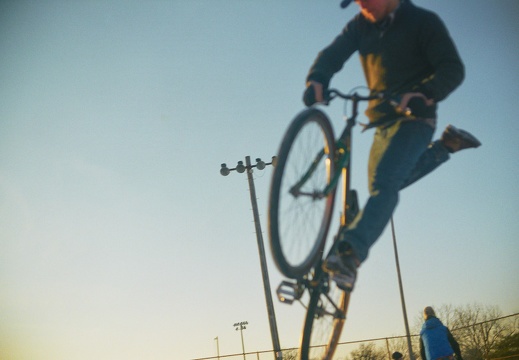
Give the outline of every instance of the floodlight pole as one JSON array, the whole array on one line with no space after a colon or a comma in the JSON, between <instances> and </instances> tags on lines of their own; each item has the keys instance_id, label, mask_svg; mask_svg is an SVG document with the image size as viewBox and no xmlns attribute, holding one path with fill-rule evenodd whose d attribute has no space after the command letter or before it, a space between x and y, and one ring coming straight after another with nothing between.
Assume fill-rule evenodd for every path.
<instances>
[{"instance_id":1,"label":"floodlight pole","mask_svg":"<svg viewBox=\"0 0 519 360\"><path fill-rule=\"evenodd\" d=\"M217 359L219 360L220 358L219 345L219 341L218 336L213 339L216 341L217 355Z\"/></svg>"}]
</instances>

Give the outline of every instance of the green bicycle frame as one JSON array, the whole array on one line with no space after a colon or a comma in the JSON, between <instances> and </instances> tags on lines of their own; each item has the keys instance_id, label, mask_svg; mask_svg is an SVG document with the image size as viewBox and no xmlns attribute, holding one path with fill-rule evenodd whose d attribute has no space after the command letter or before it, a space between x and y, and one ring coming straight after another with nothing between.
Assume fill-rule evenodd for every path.
<instances>
[{"instance_id":1,"label":"green bicycle frame","mask_svg":"<svg viewBox=\"0 0 519 360\"><path fill-rule=\"evenodd\" d=\"M337 185L341 175L341 171L336 171L329 183L322 191L314 191L313 193L309 193L300 191L301 187L310 179L321 160L326 154L326 150L322 148L316 156L308 169L297 183L290 189L290 193L295 196L304 195L308 195L315 199L321 199L327 197ZM350 158L350 153L343 141L340 140L336 142L335 168L339 170L348 166Z\"/></svg>"}]
</instances>

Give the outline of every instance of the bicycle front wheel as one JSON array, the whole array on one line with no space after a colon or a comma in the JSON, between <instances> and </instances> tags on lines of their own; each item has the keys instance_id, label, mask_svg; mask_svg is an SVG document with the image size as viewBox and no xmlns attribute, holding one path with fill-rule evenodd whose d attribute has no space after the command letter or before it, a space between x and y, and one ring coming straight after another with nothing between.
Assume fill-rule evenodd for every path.
<instances>
[{"instance_id":1,"label":"bicycle front wheel","mask_svg":"<svg viewBox=\"0 0 519 360\"><path fill-rule=\"evenodd\" d=\"M332 127L326 115L318 109L312 108L303 111L293 120L284 137L277 156L277 162L272 179L269 203L269 237L274 259L279 270L288 278L300 278L306 275L322 254L329 228L335 197L335 188L325 191L334 175L335 170L334 165L335 144Z\"/></svg>"},{"instance_id":2,"label":"bicycle front wheel","mask_svg":"<svg viewBox=\"0 0 519 360\"><path fill-rule=\"evenodd\" d=\"M300 360L331 360L336 349L345 321L350 297L350 293L346 293L338 288L335 283L329 280L328 274L322 273L322 278L317 287L312 290L302 335L300 347Z\"/></svg>"}]
</instances>

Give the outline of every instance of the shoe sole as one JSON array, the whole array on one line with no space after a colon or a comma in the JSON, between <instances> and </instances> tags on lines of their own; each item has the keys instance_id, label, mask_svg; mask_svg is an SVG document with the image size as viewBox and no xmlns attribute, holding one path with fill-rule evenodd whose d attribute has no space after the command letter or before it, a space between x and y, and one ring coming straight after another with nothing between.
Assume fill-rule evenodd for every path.
<instances>
[{"instance_id":1,"label":"shoe sole","mask_svg":"<svg viewBox=\"0 0 519 360\"><path fill-rule=\"evenodd\" d=\"M339 273L336 273L331 275L331 279L335 282L338 288L346 292L350 293L353 291L354 285L354 280L352 283L351 278L345 279L344 280L344 275L343 275Z\"/></svg>"},{"instance_id":2,"label":"shoe sole","mask_svg":"<svg viewBox=\"0 0 519 360\"><path fill-rule=\"evenodd\" d=\"M471 143L471 146L475 148L481 146L481 143L475 136L464 130L460 129L457 128L452 125L448 125L446 130L449 135L459 137L460 139Z\"/></svg>"},{"instance_id":3,"label":"shoe sole","mask_svg":"<svg viewBox=\"0 0 519 360\"><path fill-rule=\"evenodd\" d=\"M335 282L338 288L346 292L353 292L354 283L356 279L356 273L353 277L346 275L342 274L341 269L339 265L334 266L334 263L330 264L329 262L325 262L322 267L323 271L327 272L330 276L331 280Z\"/></svg>"}]
</instances>

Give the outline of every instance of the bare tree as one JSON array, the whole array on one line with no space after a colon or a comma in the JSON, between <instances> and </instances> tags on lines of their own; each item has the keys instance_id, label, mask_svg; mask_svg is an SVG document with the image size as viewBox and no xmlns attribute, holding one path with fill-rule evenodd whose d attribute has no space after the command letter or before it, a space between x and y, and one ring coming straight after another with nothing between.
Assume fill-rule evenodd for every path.
<instances>
[{"instance_id":1,"label":"bare tree","mask_svg":"<svg viewBox=\"0 0 519 360\"><path fill-rule=\"evenodd\" d=\"M390 359L392 354L397 351L402 353L404 359L417 358L419 355L417 351L419 347L418 342L418 337L413 337L411 338L413 350L413 358L409 354L409 350L407 341L406 337L402 336L403 337L397 337L389 339L388 340L387 350L388 354L387 358Z\"/></svg>"},{"instance_id":2,"label":"bare tree","mask_svg":"<svg viewBox=\"0 0 519 360\"><path fill-rule=\"evenodd\" d=\"M509 321L498 320L502 315L501 311L495 306L484 306L476 304L455 308L455 321L456 326L452 330L453 334L458 340L468 358L476 360L488 359L493 351L500 342L517 332L517 327Z\"/></svg>"},{"instance_id":3,"label":"bare tree","mask_svg":"<svg viewBox=\"0 0 519 360\"><path fill-rule=\"evenodd\" d=\"M368 343L366 344L361 344L358 349L352 351L347 359L354 360L386 360L386 354L384 350L377 348L374 343Z\"/></svg>"},{"instance_id":4,"label":"bare tree","mask_svg":"<svg viewBox=\"0 0 519 360\"><path fill-rule=\"evenodd\" d=\"M442 323L450 329L457 327L456 324L455 314L456 310L452 305L448 304L443 304L439 306L432 306L435 312L437 317L442 321ZM424 313L420 312L415 319L415 323L413 327L416 333L419 333L421 329L424 322L423 314Z\"/></svg>"},{"instance_id":5,"label":"bare tree","mask_svg":"<svg viewBox=\"0 0 519 360\"><path fill-rule=\"evenodd\" d=\"M493 352L491 358L495 360L501 359L514 360L519 360L519 333L515 333L515 334L508 337L499 343Z\"/></svg>"},{"instance_id":6,"label":"bare tree","mask_svg":"<svg viewBox=\"0 0 519 360\"><path fill-rule=\"evenodd\" d=\"M284 350L283 353L283 360L297 360L298 358L298 350L296 349L292 349L288 350Z\"/></svg>"}]
</instances>

